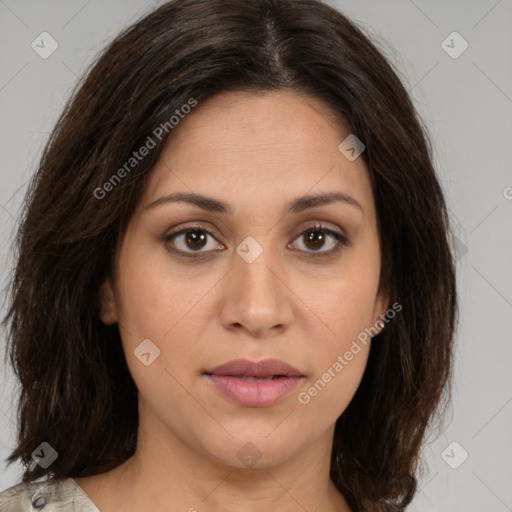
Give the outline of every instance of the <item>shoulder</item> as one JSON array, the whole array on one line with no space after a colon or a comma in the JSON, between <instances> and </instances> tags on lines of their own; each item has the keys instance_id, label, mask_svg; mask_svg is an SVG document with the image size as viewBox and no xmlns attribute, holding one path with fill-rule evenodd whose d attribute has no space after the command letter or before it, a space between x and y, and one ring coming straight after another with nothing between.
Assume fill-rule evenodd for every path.
<instances>
[{"instance_id":1,"label":"shoulder","mask_svg":"<svg viewBox=\"0 0 512 512\"><path fill-rule=\"evenodd\" d=\"M99 510L71 478L61 480L50 480L42 482L34 482L20 483L9 488L0 493L0 512L29 512L41 510L45 512L99 512Z\"/></svg>"}]
</instances>

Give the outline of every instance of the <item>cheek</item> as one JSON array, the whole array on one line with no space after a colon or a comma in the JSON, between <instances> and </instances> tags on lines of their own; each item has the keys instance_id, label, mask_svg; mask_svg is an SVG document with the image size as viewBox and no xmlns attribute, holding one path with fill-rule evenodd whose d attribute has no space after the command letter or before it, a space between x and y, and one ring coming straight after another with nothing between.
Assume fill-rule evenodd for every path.
<instances>
[{"instance_id":1,"label":"cheek","mask_svg":"<svg viewBox=\"0 0 512 512\"><path fill-rule=\"evenodd\" d=\"M153 338L158 341L167 338L176 324L182 320L193 308L200 296L190 286L190 277L178 272L170 270L169 259L162 248L150 248L144 245L136 246L126 251L119 263L119 293L117 299L118 315L129 337L135 341L139 338Z\"/></svg>"},{"instance_id":2,"label":"cheek","mask_svg":"<svg viewBox=\"0 0 512 512\"><path fill-rule=\"evenodd\" d=\"M368 250L353 252L347 257L329 279L324 280L324 286L316 292L316 306L312 307L313 311L317 310L326 327L327 336L325 344L326 354L342 352L349 349L351 342L355 339L367 328L371 327L375 320L375 307L377 295L380 270L380 262L378 254L378 245L375 249L368 245Z\"/></svg>"},{"instance_id":3,"label":"cheek","mask_svg":"<svg viewBox=\"0 0 512 512\"><path fill-rule=\"evenodd\" d=\"M331 279L325 283L322 294L317 296L316 305L311 310L322 312L318 315L323 321L323 328L311 347L310 358L313 375L299 392L298 403L309 409L308 414L315 416L322 417L322 421L333 422L346 408L356 392L365 370L370 348L372 331L368 329L374 325L374 306L377 293L380 268L377 246L375 252L370 250L364 255L354 253Z\"/></svg>"},{"instance_id":4,"label":"cheek","mask_svg":"<svg viewBox=\"0 0 512 512\"><path fill-rule=\"evenodd\" d=\"M166 404L180 404L184 403L193 408L190 398L179 383L183 382L182 369L191 368L194 360L191 345L183 336L184 332L182 328L199 297L188 288L184 279L177 274L169 276L169 268L165 269L161 261L146 253L138 252L135 247L133 251L127 251L119 266L120 272L119 288L118 313L120 333L129 370L144 401L166 421L171 422L162 406Z\"/></svg>"},{"instance_id":5,"label":"cheek","mask_svg":"<svg viewBox=\"0 0 512 512\"><path fill-rule=\"evenodd\" d=\"M346 360L343 355L339 361L338 356L331 358L330 362L300 391L297 397L299 410L309 418L315 418L316 428L324 428L335 423L338 418L345 410L354 396L358 388L364 372L369 352L369 345L360 344L355 355L350 349L351 361Z\"/></svg>"},{"instance_id":6,"label":"cheek","mask_svg":"<svg viewBox=\"0 0 512 512\"><path fill-rule=\"evenodd\" d=\"M148 246L133 244L129 250L125 251L119 263L119 275L117 304L120 333L129 368L138 388L145 394L145 390L153 396L162 393L170 400L180 397L179 386L173 377L181 381L186 370L197 366L197 354L198 348L194 341L200 334L195 326L201 327L206 321L206 313L203 308L205 291L211 288L215 283L213 277L204 279L211 282L195 288L191 285L191 275L183 272L171 271L171 266L164 250L149 250ZM149 352L151 364L146 367L136 355ZM147 347L144 352L138 347ZM153 360L153 354L159 355Z\"/></svg>"},{"instance_id":7,"label":"cheek","mask_svg":"<svg viewBox=\"0 0 512 512\"><path fill-rule=\"evenodd\" d=\"M356 392L365 370L371 343L371 334L364 330L371 327L373 307L375 297L373 285L354 287L351 278L345 281L338 282L336 288L327 293L331 300L325 300L322 317L326 326L309 347L309 355L311 375L296 397L300 407L305 407L304 412L310 417L320 418L323 425L327 426L335 421L347 407Z\"/></svg>"}]
</instances>

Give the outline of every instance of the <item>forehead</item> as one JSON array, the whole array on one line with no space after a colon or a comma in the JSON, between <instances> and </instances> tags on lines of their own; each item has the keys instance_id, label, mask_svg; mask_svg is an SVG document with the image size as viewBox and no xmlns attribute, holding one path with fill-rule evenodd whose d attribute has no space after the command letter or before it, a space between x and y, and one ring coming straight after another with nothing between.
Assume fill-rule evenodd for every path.
<instances>
[{"instance_id":1,"label":"forehead","mask_svg":"<svg viewBox=\"0 0 512 512\"><path fill-rule=\"evenodd\" d=\"M204 193L218 197L229 197L230 203L253 201L283 202L289 197L335 189L354 196L368 207L373 200L368 173L362 157L350 162L337 147L351 133L329 106L319 99L287 91L277 91L254 94L243 92L222 93L198 104L174 129L168 143L150 176L142 202L150 202L163 193L169 193L175 190Z\"/></svg>"}]
</instances>

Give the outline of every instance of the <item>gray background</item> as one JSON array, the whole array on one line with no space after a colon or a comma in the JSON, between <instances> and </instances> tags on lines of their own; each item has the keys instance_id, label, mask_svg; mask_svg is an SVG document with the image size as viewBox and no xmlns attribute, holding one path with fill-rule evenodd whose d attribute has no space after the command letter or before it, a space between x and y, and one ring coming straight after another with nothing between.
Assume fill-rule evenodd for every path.
<instances>
[{"instance_id":1,"label":"gray background","mask_svg":"<svg viewBox=\"0 0 512 512\"><path fill-rule=\"evenodd\" d=\"M338 8L374 36L403 79L435 143L435 162L446 194L456 235L453 244L456 251L461 314L457 338L454 396L440 435L433 433L423 452L428 469L419 483L420 492L408 510L419 512L435 511L498 512L512 511L512 386L510 328L512 313L512 169L512 0L450 1L404 0L382 1L332 0L327 3ZM3 286L12 269L13 257L10 247L20 205L44 143L78 77L100 49L121 29L159 3L146 0L74 0L65 2L53 0L0 0L0 106L1 110L0 231L2 252L1 275ZM13 465L6 469L4 462L15 440L15 382L10 367L2 365L0 420L0 491L18 482L22 467ZM60 45L53 54L44 60L30 46L43 30L48 32ZM459 56L463 42L458 36L446 38L456 30L470 46ZM1 347L3 355L6 334L2 331Z\"/></svg>"}]
</instances>

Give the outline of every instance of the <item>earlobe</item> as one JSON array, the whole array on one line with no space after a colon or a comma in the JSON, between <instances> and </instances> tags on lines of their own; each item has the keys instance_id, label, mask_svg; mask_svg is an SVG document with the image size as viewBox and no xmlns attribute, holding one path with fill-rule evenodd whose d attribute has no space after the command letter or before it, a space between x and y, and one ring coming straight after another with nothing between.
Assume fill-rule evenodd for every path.
<instances>
[{"instance_id":1,"label":"earlobe","mask_svg":"<svg viewBox=\"0 0 512 512\"><path fill-rule=\"evenodd\" d=\"M387 318L387 312L389 308L389 298L387 292L381 291L378 295L375 302L374 315L374 325L377 330L379 335L386 326L386 321L383 320L383 318Z\"/></svg>"},{"instance_id":2,"label":"earlobe","mask_svg":"<svg viewBox=\"0 0 512 512\"><path fill-rule=\"evenodd\" d=\"M113 290L111 279L110 277L107 277L105 281L102 284L100 288L99 300L100 304L100 318L103 323L107 325L112 325L118 321L117 316L117 312Z\"/></svg>"}]
</instances>

